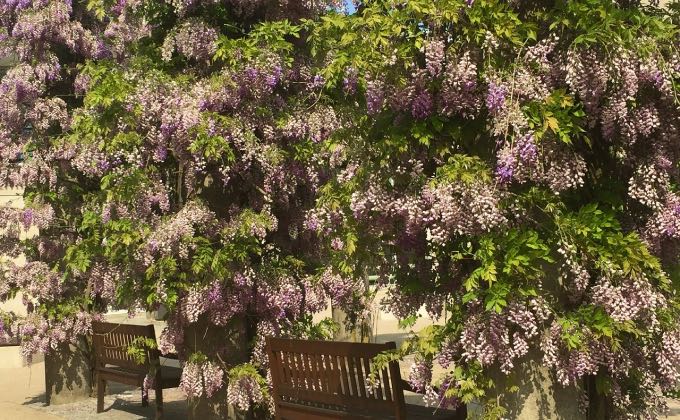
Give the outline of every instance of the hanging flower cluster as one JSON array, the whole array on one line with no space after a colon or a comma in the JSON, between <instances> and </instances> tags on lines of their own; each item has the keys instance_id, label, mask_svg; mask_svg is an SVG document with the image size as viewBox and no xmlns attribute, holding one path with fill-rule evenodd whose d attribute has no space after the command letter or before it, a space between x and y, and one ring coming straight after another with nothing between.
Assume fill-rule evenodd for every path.
<instances>
[{"instance_id":1,"label":"hanging flower cluster","mask_svg":"<svg viewBox=\"0 0 680 420\"><path fill-rule=\"evenodd\" d=\"M227 402L242 410L246 410L254 404L258 405L262 404L271 405L273 402L269 394L269 385L250 365L241 365L231 369L229 373L229 384L227 390Z\"/></svg>"},{"instance_id":2,"label":"hanging flower cluster","mask_svg":"<svg viewBox=\"0 0 680 420\"><path fill-rule=\"evenodd\" d=\"M216 363L209 361L189 361L184 365L180 382L180 389L190 398L198 398L204 395L209 398L214 395L216 391L222 387L224 382L224 372Z\"/></svg>"}]
</instances>

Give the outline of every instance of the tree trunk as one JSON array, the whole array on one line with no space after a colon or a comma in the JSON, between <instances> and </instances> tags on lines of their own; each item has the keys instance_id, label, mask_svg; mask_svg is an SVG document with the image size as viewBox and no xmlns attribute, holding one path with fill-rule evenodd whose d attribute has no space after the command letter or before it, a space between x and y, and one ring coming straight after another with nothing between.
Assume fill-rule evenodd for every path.
<instances>
[{"instance_id":1,"label":"tree trunk","mask_svg":"<svg viewBox=\"0 0 680 420\"><path fill-rule=\"evenodd\" d=\"M347 328L346 322L347 318L347 313L339 308L333 307L331 308L332 316L332 320L338 325L338 329L332 338L336 341L353 342L374 342L374 331L373 324L377 317L373 310L368 320L363 320L360 322L352 329ZM369 284L368 277L364 277L365 286L368 290Z\"/></svg>"},{"instance_id":2,"label":"tree trunk","mask_svg":"<svg viewBox=\"0 0 680 420\"><path fill-rule=\"evenodd\" d=\"M45 355L46 404L64 404L87 399L92 395L92 371L89 358L84 352L72 345L66 344L62 344L56 349Z\"/></svg>"},{"instance_id":3,"label":"tree trunk","mask_svg":"<svg viewBox=\"0 0 680 420\"><path fill-rule=\"evenodd\" d=\"M608 409L607 399L602 395L597 392L597 377L591 376L585 379L586 387L588 395L589 407L588 406L587 420L605 420L611 417L607 415Z\"/></svg>"},{"instance_id":4,"label":"tree trunk","mask_svg":"<svg viewBox=\"0 0 680 420\"><path fill-rule=\"evenodd\" d=\"M199 352L203 353L211 360L219 362L218 355L227 366L224 370L239 364L247 362L249 358L246 326L244 320L235 320L231 325L224 327L216 326L202 320L197 323L191 325L185 329L185 349L188 354ZM210 398L201 398L189 400L189 418L193 420L220 419L244 419L253 418L247 413L240 413L228 404L226 398L226 376L225 379L225 386Z\"/></svg>"},{"instance_id":5,"label":"tree trunk","mask_svg":"<svg viewBox=\"0 0 680 420\"><path fill-rule=\"evenodd\" d=\"M332 308L332 319L339 327L333 337L334 341L355 342L373 342L373 335L372 320L368 320L359 324L355 329L347 329L345 322L347 318L346 312L338 308Z\"/></svg>"},{"instance_id":6,"label":"tree trunk","mask_svg":"<svg viewBox=\"0 0 680 420\"><path fill-rule=\"evenodd\" d=\"M533 349L527 356L516 363L515 368L508 376L498 370L493 371L491 375L495 383L496 394L489 394L488 398L497 400L507 411L502 417L506 419L551 419L564 420L583 419L587 417L579 411L579 390L574 386L566 387L559 384L554 376L541 364L541 354ZM482 404L469 404L468 409L471 418L481 418L483 409ZM507 391L512 385L518 388L516 392Z\"/></svg>"}]
</instances>

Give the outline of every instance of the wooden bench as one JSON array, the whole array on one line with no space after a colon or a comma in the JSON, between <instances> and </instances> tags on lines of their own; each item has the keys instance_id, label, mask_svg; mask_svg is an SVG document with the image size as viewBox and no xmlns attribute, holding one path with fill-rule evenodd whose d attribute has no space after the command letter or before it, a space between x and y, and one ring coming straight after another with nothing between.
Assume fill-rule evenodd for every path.
<instances>
[{"instance_id":1,"label":"wooden bench","mask_svg":"<svg viewBox=\"0 0 680 420\"><path fill-rule=\"evenodd\" d=\"M95 367L94 371L97 383L97 413L104 412L104 398L106 383L108 381L142 387L146 376L150 372L152 365L156 367L152 386L155 391L156 405L156 419L161 419L163 415L163 404L162 390L179 386L181 371L178 367L160 366L160 352L154 348L147 348L145 360L141 365L128 352L128 348L139 338L147 338L156 341L154 325L133 325L97 322L93 324L93 340L95 356ZM142 392L142 406L148 406L148 396Z\"/></svg>"},{"instance_id":2,"label":"wooden bench","mask_svg":"<svg viewBox=\"0 0 680 420\"><path fill-rule=\"evenodd\" d=\"M20 343L18 339L13 337L12 339L0 341L0 347L16 347L20 346Z\"/></svg>"},{"instance_id":3,"label":"wooden bench","mask_svg":"<svg viewBox=\"0 0 680 420\"><path fill-rule=\"evenodd\" d=\"M373 363L373 358L381 352L397 348L395 343L375 344L300 340L267 338L267 346L273 386L273 395L277 420L377 419L413 420L428 419L438 420L451 419L466 419L466 413L464 408L458 412L406 404L403 393L405 387L400 375L398 362L392 362L380 375L378 388L372 393L367 391L365 380Z\"/></svg>"}]
</instances>

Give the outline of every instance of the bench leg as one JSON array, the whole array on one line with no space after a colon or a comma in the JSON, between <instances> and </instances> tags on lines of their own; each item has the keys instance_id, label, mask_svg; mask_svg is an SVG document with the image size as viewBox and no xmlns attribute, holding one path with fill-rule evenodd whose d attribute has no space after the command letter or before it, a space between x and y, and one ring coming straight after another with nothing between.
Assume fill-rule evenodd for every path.
<instances>
[{"instance_id":1,"label":"bench leg","mask_svg":"<svg viewBox=\"0 0 680 420\"><path fill-rule=\"evenodd\" d=\"M155 390L156 408L156 420L162 420L163 418L163 403L162 388L159 383L157 386Z\"/></svg>"},{"instance_id":2,"label":"bench leg","mask_svg":"<svg viewBox=\"0 0 680 420\"><path fill-rule=\"evenodd\" d=\"M106 381L102 379L97 374L97 413L100 413L104 411L104 398L106 385Z\"/></svg>"},{"instance_id":3,"label":"bench leg","mask_svg":"<svg viewBox=\"0 0 680 420\"><path fill-rule=\"evenodd\" d=\"M468 418L468 414L467 405L464 405L464 404L456 408L456 418L459 419L466 419Z\"/></svg>"}]
</instances>

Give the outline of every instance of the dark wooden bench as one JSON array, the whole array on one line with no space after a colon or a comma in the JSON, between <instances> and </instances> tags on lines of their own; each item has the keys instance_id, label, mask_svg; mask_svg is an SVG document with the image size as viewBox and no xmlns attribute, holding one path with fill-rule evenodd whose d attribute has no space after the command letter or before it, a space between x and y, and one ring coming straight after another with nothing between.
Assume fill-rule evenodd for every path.
<instances>
[{"instance_id":1,"label":"dark wooden bench","mask_svg":"<svg viewBox=\"0 0 680 420\"><path fill-rule=\"evenodd\" d=\"M367 391L365 380L373 363L373 358L379 353L396 348L395 343L375 344L267 338L267 347L273 383L273 395L277 420L377 419L413 420L428 419L438 420L467 418L465 410L453 411L406 404L403 392L405 387L400 375L398 362L392 362L380 375L378 388L372 393Z\"/></svg>"},{"instance_id":2,"label":"dark wooden bench","mask_svg":"<svg viewBox=\"0 0 680 420\"><path fill-rule=\"evenodd\" d=\"M10 338L12 339L0 341L0 347L16 347L20 346L20 343L18 339L16 338Z\"/></svg>"},{"instance_id":3,"label":"dark wooden bench","mask_svg":"<svg viewBox=\"0 0 680 420\"><path fill-rule=\"evenodd\" d=\"M156 340L154 325L133 325L99 322L101 323L93 323L93 340L95 356L95 367L94 371L97 383L97 414L104 411L104 395L107 381L142 387L146 376L155 365L155 374L152 388L155 390L156 408L156 419L161 419L163 415L163 404L162 389L179 387L181 369L174 367L160 365L160 352L154 348L147 348L144 362L140 364L135 358L128 354L128 349L138 338L146 338ZM148 395L142 393L142 406L148 406Z\"/></svg>"}]
</instances>

